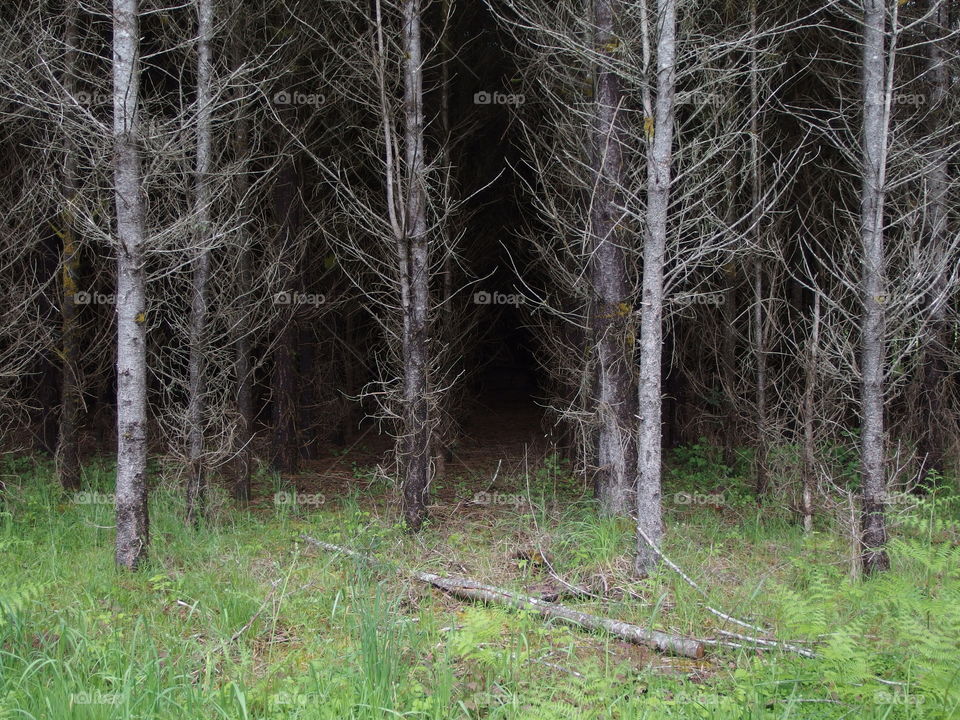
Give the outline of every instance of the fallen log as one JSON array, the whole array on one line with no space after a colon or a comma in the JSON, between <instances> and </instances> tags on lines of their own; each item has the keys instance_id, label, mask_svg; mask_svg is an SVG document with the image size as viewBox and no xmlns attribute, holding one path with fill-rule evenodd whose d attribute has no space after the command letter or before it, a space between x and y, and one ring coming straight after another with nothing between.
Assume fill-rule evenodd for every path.
<instances>
[{"instance_id":1,"label":"fallen log","mask_svg":"<svg viewBox=\"0 0 960 720\"><path fill-rule=\"evenodd\" d=\"M545 617L556 619L566 624L596 630L602 630L630 643L646 646L661 652L696 659L703 658L705 646L700 641L645 628L637 625L595 615L492 586L485 585L463 577L451 576L444 577L431 573L411 571L407 575L463 599L505 604L518 608L531 610ZM302 539L315 546L330 551L369 561L370 557L351 549L318 540L303 534Z\"/></svg>"}]
</instances>

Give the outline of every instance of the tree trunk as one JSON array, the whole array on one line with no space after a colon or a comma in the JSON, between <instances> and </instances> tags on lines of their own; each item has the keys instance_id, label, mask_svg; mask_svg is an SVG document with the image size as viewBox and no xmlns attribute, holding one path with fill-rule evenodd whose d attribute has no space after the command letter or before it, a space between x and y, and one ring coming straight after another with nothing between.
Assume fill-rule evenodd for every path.
<instances>
[{"instance_id":1,"label":"tree trunk","mask_svg":"<svg viewBox=\"0 0 960 720\"><path fill-rule=\"evenodd\" d=\"M815 484L815 398L818 369L818 355L820 320L820 293L815 291L811 332L807 357L802 417L803 429L803 476L802 499L803 525L806 532L811 532L813 528L813 492Z\"/></svg>"},{"instance_id":2,"label":"tree trunk","mask_svg":"<svg viewBox=\"0 0 960 720\"><path fill-rule=\"evenodd\" d=\"M137 0L113 0L113 79L115 196L117 219L117 416L116 541L115 558L117 565L127 569L136 569L146 556L149 540L148 495L146 476L147 447L146 318L144 260L144 216L141 169L139 150L139 13Z\"/></svg>"},{"instance_id":3,"label":"tree trunk","mask_svg":"<svg viewBox=\"0 0 960 720\"><path fill-rule=\"evenodd\" d=\"M766 494L769 484L767 467L769 434L767 398L767 338L763 296L763 259L758 257L754 264L754 305L753 309L754 347L756 366L756 432L755 467L755 494L758 501ZM751 232L755 246L760 247L761 197L760 133L759 115L760 111L759 84L759 47L754 47L750 57L751 88L750 111L751 138L750 142L751 222ZM750 0L750 22L751 36L756 38L758 10L757 0Z\"/></svg>"},{"instance_id":4,"label":"tree trunk","mask_svg":"<svg viewBox=\"0 0 960 720\"><path fill-rule=\"evenodd\" d=\"M885 0L864 0L863 95L863 178L861 200L861 235L863 251L863 273L862 286L864 313L862 321L861 460L862 469L861 558L864 574L887 569L890 563L884 548L886 538L884 505L886 492L884 421L885 318L884 303L887 293L883 228L888 113L886 107L885 73L887 69L885 46Z\"/></svg>"},{"instance_id":5,"label":"tree trunk","mask_svg":"<svg viewBox=\"0 0 960 720\"><path fill-rule=\"evenodd\" d=\"M758 501L766 495L769 483L767 466L768 450L768 434L769 430L767 394L768 375L767 366L766 322L763 299L763 271L762 260L758 259L755 263L754 272L754 297L753 320L755 336L756 376L756 428L757 442L755 464L755 494Z\"/></svg>"},{"instance_id":6,"label":"tree trunk","mask_svg":"<svg viewBox=\"0 0 960 720\"><path fill-rule=\"evenodd\" d=\"M245 87L236 87L235 98L239 105L234 142L237 161L242 164L241 170L236 174L239 220L238 226L240 250L238 269L240 290L238 300L241 310L241 316L237 322L237 336L235 344L236 360L236 397L238 420L237 432L238 464L233 485L233 496L237 501L248 502L251 496L251 477L253 461L253 429L254 423L251 325L246 312L253 281L253 271L250 245L251 239L248 225L250 221L249 198L250 123L243 100ZM237 41L233 48L233 65L235 70L242 67L244 60L241 44ZM239 38L245 37L247 26L245 8L240 8Z\"/></svg>"},{"instance_id":7,"label":"tree trunk","mask_svg":"<svg viewBox=\"0 0 960 720\"><path fill-rule=\"evenodd\" d=\"M948 350L950 328L947 317L948 275L951 267L947 249L948 215L948 153L945 145L948 141L945 132L949 78L943 39L949 34L947 0L928 0L928 72L927 109L929 120L929 134L934 140L930 158L924 169L926 204L924 240L942 261L928 295L927 304L928 314L923 356L921 391L926 411L918 444L918 452L921 458L920 485L929 489L944 472L946 447L950 439L944 430L949 424L948 412L944 398L947 390Z\"/></svg>"},{"instance_id":8,"label":"tree trunk","mask_svg":"<svg viewBox=\"0 0 960 720\"><path fill-rule=\"evenodd\" d=\"M595 27L594 46L599 56L606 59L596 67L596 108L594 146L594 195L591 207L591 278L595 297L593 303L593 321L598 362L597 412L599 421L597 453L598 472L596 486L601 512L607 515L629 516L635 502L636 460L636 440L634 429L636 407L633 383L632 307L625 253L621 233L622 212L617 209L617 199L623 178L622 137L620 114L623 100L618 76L605 63L611 62L617 43L615 24L618 7L617 0L593 0L593 10Z\"/></svg>"},{"instance_id":9,"label":"tree trunk","mask_svg":"<svg viewBox=\"0 0 960 720\"><path fill-rule=\"evenodd\" d=\"M292 302L279 307L280 332L275 342L273 357L274 364L271 379L271 390L273 403L272 466L278 472L295 473L299 465L299 451L297 445L295 387L295 359L298 334L295 313L296 305ZM282 249L281 258L291 253L295 245L300 223L299 192L299 172L293 160L284 163L278 183L274 190L274 206L279 225L279 239ZM299 285L289 278L293 286L283 289L292 293L298 291Z\"/></svg>"},{"instance_id":10,"label":"tree trunk","mask_svg":"<svg viewBox=\"0 0 960 720\"><path fill-rule=\"evenodd\" d=\"M647 161L647 225L644 241L638 404L639 418L637 511L638 515L637 552L633 569L638 576L648 574L659 561L659 548L663 535L661 485L661 412L661 361L664 263L671 176L675 84L676 26L676 0L657 0L657 89L651 133L654 137L648 138Z\"/></svg>"},{"instance_id":11,"label":"tree trunk","mask_svg":"<svg viewBox=\"0 0 960 720\"><path fill-rule=\"evenodd\" d=\"M401 275L405 275L408 289L403 305L404 413L404 455L405 473L403 483L404 513L409 531L418 530L426 519L430 468L430 426L427 394L428 388L429 241L427 234L426 195L426 169L424 157L424 135L421 34L420 26L421 0L404 0L402 5L403 29L405 133L405 171L407 179Z\"/></svg>"},{"instance_id":12,"label":"tree trunk","mask_svg":"<svg viewBox=\"0 0 960 720\"><path fill-rule=\"evenodd\" d=\"M78 289L79 252L74 213L74 205L77 189L77 167L76 148L68 133L65 138L63 175L64 207L61 213L62 228L62 356L61 412L57 464L61 486L66 492L80 489L80 470L78 434L79 410L82 401L79 379L79 315L76 300ZM65 59L64 89L69 97L75 97L76 85L78 0L65 0Z\"/></svg>"},{"instance_id":13,"label":"tree trunk","mask_svg":"<svg viewBox=\"0 0 960 720\"><path fill-rule=\"evenodd\" d=\"M722 318L722 353L721 364L724 404L723 465L732 473L736 463L736 451L739 441L737 416L738 410L737 375L736 371L737 367L736 355L737 345L736 324L737 284L737 267L732 262L724 267L725 290L721 314ZM727 196L731 198L735 195L731 193Z\"/></svg>"},{"instance_id":14,"label":"tree trunk","mask_svg":"<svg viewBox=\"0 0 960 720\"><path fill-rule=\"evenodd\" d=\"M188 523L198 524L206 509L207 481L203 458L204 448L204 413L207 295L210 260L208 247L210 242L210 175L212 128L212 76L211 43L214 15L212 0L196 0L198 21L197 60L197 115L195 209L197 227L192 289L190 326L188 407L187 412L189 465L187 475L186 498L186 515Z\"/></svg>"}]
</instances>

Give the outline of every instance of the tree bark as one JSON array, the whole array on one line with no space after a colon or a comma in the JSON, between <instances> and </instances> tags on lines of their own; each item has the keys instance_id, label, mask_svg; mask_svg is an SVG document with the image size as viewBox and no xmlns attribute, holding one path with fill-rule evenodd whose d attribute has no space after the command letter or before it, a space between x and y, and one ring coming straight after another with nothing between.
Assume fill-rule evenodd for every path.
<instances>
[{"instance_id":1,"label":"tree bark","mask_svg":"<svg viewBox=\"0 0 960 720\"><path fill-rule=\"evenodd\" d=\"M594 295L593 318L598 366L596 405L599 423L596 488L601 511L605 515L629 516L635 503L636 464L637 460L635 431L636 397L633 391L633 342L631 330L633 310L621 228L622 213L617 206L623 176L622 137L620 115L623 101L619 77L602 61L596 68L596 110L594 138L594 192L591 208L591 282ZM619 7L616 0L593 0L595 52L607 62L613 57L618 41L615 24Z\"/></svg>"},{"instance_id":2,"label":"tree bark","mask_svg":"<svg viewBox=\"0 0 960 720\"><path fill-rule=\"evenodd\" d=\"M927 96L928 130L934 141L930 159L924 167L926 199L924 242L937 252L942 262L927 297L927 323L923 355L921 392L926 411L918 444L918 453L921 459L920 487L929 488L944 474L946 450L949 439L944 429L948 424L947 409L944 397L947 391L949 334L950 329L947 317L949 258L947 250L949 169L945 133L949 79L944 38L950 33L946 0L928 0L929 19L927 24L928 80Z\"/></svg>"},{"instance_id":3,"label":"tree bark","mask_svg":"<svg viewBox=\"0 0 960 720\"><path fill-rule=\"evenodd\" d=\"M763 297L763 259L758 257L754 263L754 304L753 308L754 344L756 367L755 383L756 411L755 493L758 502L766 494L769 482L767 469L769 434L767 391L767 336ZM761 240L760 226L762 211L760 206L761 194L760 137L759 57L760 49L756 46L750 54L750 125L751 133L750 144L751 222L751 233L754 244L759 248ZM751 37L757 37L758 0L750 0L750 21Z\"/></svg>"},{"instance_id":4,"label":"tree bark","mask_svg":"<svg viewBox=\"0 0 960 720\"><path fill-rule=\"evenodd\" d=\"M721 314L722 322L721 364L724 404L723 465L732 473L736 464L736 450L739 443L737 378L736 377L737 362L736 357L737 346L736 319L738 315L736 311L737 297L737 266L731 262L724 267L725 290ZM735 197L732 191L727 197Z\"/></svg>"},{"instance_id":5,"label":"tree bark","mask_svg":"<svg viewBox=\"0 0 960 720\"><path fill-rule=\"evenodd\" d=\"M758 259L754 265L754 296L753 321L755 334L756 376L756 426L757 442L755 464L755 494L758 501L766 495L769 483L767 466L768 450L769 416L767 397L768 384L766 319L764 314L763 291L763 271L762 260Z\"/></svg>"},{"instance_id":6,"label":"tree bark","mask_svg":"<svg viewBox=\"0 0 960 720\"><path fill-rule=\"evenodd\" d=\"M146 556L149 540L148 493L146 477L147 442L146 325L144 254L144 214L141 167L138 145L140 134L138 105L140 72L139 51L139 12L137 0L113 0L113 87L115 199L117 218L117 420L116 537L115 560L118 566L131 570L136 569Z\"/></svg>"},{"instance_id":7,"label":"tree bark","mask_svg":"<svg viewBox=\"0 0 960 720\"><path fill-rule=\"evenodd\" d=\"M815 448L816 444L815 423L815 396L818 371L818 359L820 320L820 293L815 291L811 332L807 356L802 416L803 430L803 462L802 499L803 527L806 532L811 532L813 528L813 492L815 485Z\"/></svg>"},{"instance_id":8,"label":"tree bark","mask_svg":"<svg viewBox=\"0 0 960 720\"><path fill-rule=\"evenodd\" d=\"M211 41L214 17L213 0L195 0L198 19L197 62L197 124L195 186L196 244L193 272L189 340L189 378L187 415L189 464L186 487L186 517L188 523L199 524L206 509L207 479L203 458L204 448L204 413L207 295L210 261L210 176L212 129L212 74Z\"/></svg>"},{"instance_id":9,"label":"tree bark","mask_svg":"<svg viewBox=\"0 0 960 720\"><path fill-rule=\"evenodd\" d=\"M863 123L862 136L863 170L861 201L861 236L863 252L862 298L864 310L862 322L861 455L862 478L861 517L861 563L865 574L887 569L890 561L884 548L886 540L885 517L885 435L884 418L885 316L884 303L887 291L883 227L888 113L886 107L885 77L887 62L884 39L886 22L884 0L864 0L863 77Z\"/></svg>"},{"instance_id":10,"label":"tree bark","mask_svg":"<svg viewBox=\"0 0 960 720\"><path fill-rule=\"evenodd\" d=\"M299 451L297 445L295 389L295 368L296 344L298 336L295 312L295 304L280 305L280 329L273 355L274 366L271 378L271 388L273 408L272 457L271 464L275 470L287 473L295 473L299 466ZM300 224L299 189L299 172L294 160L286 161L281 171L281 176L274 190L274 205L279 227L278 236L283 250L281 258L293 250ZM300 283L291 283L296 287L284 288L290 292L296 292Z\"/></svg>"},{"instance_id":11,"label":"tree bark","mask_svg":"<svg viewBox=\"0 0 960 720\"><path fill-rule=\"evenodd\" d=\"M79 251L74 211L77 188L77 168L76 147L67 133L64 140L63 193L64 206L61 213L62 233L62 297L61 302L62 330L62 371L60 428L57 455L58 474L62 488L68 492L80 489L80 472L78 428L81 399L79 376L79 315L76 300L78 289ZM76 95L78 0L65 0L65 70L63 82L65 93L71 98Z\"/></svg>"},{"instance_id":12,"label":"tree bark","mask_svg":"<svg viewBox=\"0 0 960 720\"><path fill-rule=\"evenodd\" d=\"M242 502L249 501L251 494L251 479L253 460L253 427L254 423L252 345L251 338L252 328L246 312L249 295L253 282L253 269L250 245L251 239L248 225L250 221L249 200L250 121L243 101L244 87L236 87L235 99L240 104L234 137L235 154L238 162L242 164L241 170L236 174L237 190L240 205L239 212L240 255L238 264L240 287L238 300L242 315L238 320L235 346L236 360L236 397L238 420L237 432L238 464L232 490L235 499ZM238 70L243 64L242 46L239 41L233 44L233 67ZM247 16L245 8L240 8L239 38L244 38L247 28Z\"/></svg>"},{"instance_id":13,"label":"tree bark","mask_svg":"<svg viewBox=\"0 0 960 720\"><path fill-rule=\"evenodd\" d=\"M663 537L661 478L662 433L661 370L664 259L670 194L675 89L676 21L676 0L657 0L657 92L647 153L647 226L644 241L638 406L639 416L637 516L638 528L634 572L641 576L649 573L659 561L659 546Z\"/></svg>"},{"instance_id":14,"label":"tree bark","mask_svg":"<svg viewBox=\"0 0 960 720\"><path fill-rule=\"evenodd\" d=\"M403 482L404 515L409 531L419 530L426 518L430 475L430 443L431 435L427 394L428 388L429 241L427 233L426 198L426 167L424 157L424 136L421 31L421 0L404 0L402 7L403 26L405 135L404 139L406 187L406 197L401 254L401 273L406 279L407 292L403 299L404 419L404 456L405 472Z\"/></svg>"}]
</instances>

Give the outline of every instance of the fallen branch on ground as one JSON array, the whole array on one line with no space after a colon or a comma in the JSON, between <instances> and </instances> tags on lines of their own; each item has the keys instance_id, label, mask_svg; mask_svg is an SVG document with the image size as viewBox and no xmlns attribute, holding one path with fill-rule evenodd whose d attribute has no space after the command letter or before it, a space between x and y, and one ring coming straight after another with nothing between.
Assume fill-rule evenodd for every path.
<instances>
[{"instance_id":1,"label":"fallen branch on ground","mask_svg":"<svg viewBox=\"0 0 960 720\"><path fill-rule=\"evenodd\" d=\"M444 577L431 573L412 571L408 575L422 582L427 583L459 598L493 603L498 602L519 608L531 610L544 616L556 619L567 624L595 630L603 630L628 642L649 647L658 651L695 659L703 658L704 646L700 641L644 628L633 624L594 615L499 588L481 584L467 578L455 577ZM306 535L301 535L304 540L317 547L333 552L339 552L357 559L372 560L368 556L345 547L323 542Z\"/></svg>"}]
</instances>

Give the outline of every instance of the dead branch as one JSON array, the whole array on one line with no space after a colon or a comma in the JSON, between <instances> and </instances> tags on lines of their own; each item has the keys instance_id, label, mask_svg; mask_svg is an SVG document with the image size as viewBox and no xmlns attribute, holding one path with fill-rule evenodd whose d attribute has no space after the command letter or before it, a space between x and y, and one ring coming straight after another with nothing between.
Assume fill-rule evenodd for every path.
<instances>
[{"instance_id":1,"label":"dead branch","mask_svg":"<svg viewBox=\"0 0 960 720\"><path fill-rule=\"evenodd\" d=\"M438 588L456 597L492 603L502 603L518 608L532 610L546 617L553 618L570 625L605 631L628 642L649 647L661 652L697 659L704 656L704 647L700 641L645 628L618 620L601 617L492 586L482 584L466 578L453 576L443 577L432 573L412 571L405 573L413 578ZM370 560L368 556L341 546L323 542L306 535L301 535L302 539L315 546L329 551L342 553L357 559Z\"/></svg>"}]
</instances>

